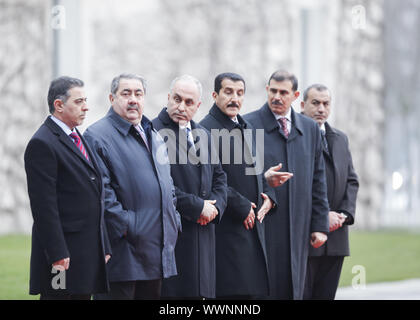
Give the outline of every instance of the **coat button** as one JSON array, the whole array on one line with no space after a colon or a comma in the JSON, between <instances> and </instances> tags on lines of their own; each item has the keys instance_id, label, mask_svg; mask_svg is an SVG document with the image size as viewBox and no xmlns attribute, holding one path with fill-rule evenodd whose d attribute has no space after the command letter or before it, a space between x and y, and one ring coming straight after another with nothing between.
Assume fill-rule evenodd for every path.
<instances>
[{"instance_id":1,"label":"coat button","mask_svg":"<svg viewBox=\"0 0 420 320\"><path fill-rule=\"evenodd\" d=\"M90 177L91 180L94 181L97 179L94 177Z\"/></svg>"},{"instance_id":2,"label":"coat button","mask_svg":"<svg viewBox=\"0 0 420 320\"><path fill-rule=\"evenodd\" d=\"M201 194L202 197L205 197L206 195L206 191L202 191Z\"/></svg>"}]
</instances>

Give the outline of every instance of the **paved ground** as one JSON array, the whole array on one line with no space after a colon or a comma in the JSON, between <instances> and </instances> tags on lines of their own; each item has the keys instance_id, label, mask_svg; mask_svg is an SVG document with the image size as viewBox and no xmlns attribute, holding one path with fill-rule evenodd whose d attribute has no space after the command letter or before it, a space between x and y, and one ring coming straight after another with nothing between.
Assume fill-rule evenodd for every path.
<instances>
[{"instance_id":1,"label":"paved ground","mask_svg":"<svg viewBox=\"0 0 420 320\"><path fill-rule=\"evenodd\" d=\"M361 288L355 289L351 287L339 288L336 295L336 300L420 300L420 279L414 279L408 280L394 282L371 284L366 285L366 288Z\"/></svg>"}]
</instances>

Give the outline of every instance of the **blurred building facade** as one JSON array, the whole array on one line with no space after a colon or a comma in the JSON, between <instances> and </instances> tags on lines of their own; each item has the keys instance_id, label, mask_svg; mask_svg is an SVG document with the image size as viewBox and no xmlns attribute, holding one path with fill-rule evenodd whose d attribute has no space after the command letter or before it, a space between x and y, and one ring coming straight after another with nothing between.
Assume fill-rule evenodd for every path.
<instances>
[{"instance_id":1,"label":"blurred building facade","mask_svg":"<svg viewBox=\"0 0 420 320\"><path fill-rule=\"evenodd\" d=\"M27 142L47 115L46 95L49 82L53 77L66 74L85 80L90 109L84 128L104 115L109 107L108 97L111 78L123 72L139 73L148 80L145 114L152 119L166 105L169 83L176 76L187 73L196 76L203 83L203 103L195 119L200 120L208 111L212 103L211 95L214 77L221 72L232 71L243 75L247 82L247 91L242 113L258 109L266 100L265 86L272 71L284 68L295 73L300 81L300 90L315 82L325 83L333 92L333 112L331 122L348 134L356 168L361 182L357 212L357 226L372 229L391 226L406 227L420 226L419 180L420 132L417 123L419 112L417 106L420 82L419 76L420 50L416 34L420 21L420 2L415 0L297 0L184 0L180 1L160 0L88 0L35 0L31 1L0 0L0 34L5 41L0 42L0 82L3 137L0 141L2 156L0 162L0 232L30 232L31 219L23 163L23 153ZM294 106L297 112L300 108L298 101Z\"/></svg>"}]
</instances>

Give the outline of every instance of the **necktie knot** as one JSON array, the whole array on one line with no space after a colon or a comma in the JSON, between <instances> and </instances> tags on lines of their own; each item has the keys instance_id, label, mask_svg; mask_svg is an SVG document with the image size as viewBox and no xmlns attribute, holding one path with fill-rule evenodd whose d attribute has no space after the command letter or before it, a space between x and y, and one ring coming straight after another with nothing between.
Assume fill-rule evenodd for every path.
<instances>
[{"instance_id":1,"label":"necktie knot","mask_svg":"<svg viewBox=\"0 0 420 320\"><path fill-rule=\"evenodd\" d=\"M326 134L325 130L321 130L321 135L323 146L324 151L328 154L329 154L328 142L326 138Z\"/></svg>"},{"instance_id":2,"label":"necktie knot","mask_svg":"<svg viewBox=\"0 0 420 320\"><path fill-rule=\"evenodd\" d=\"M186 131L187 139L188 148L190 148L190 147L194 146L194 141L191 130L189 127L186 127Z\"/></svg>"},{"instance_id":3,"label":"necktie knot","mask_svg":"<svg viewBox=\"0 0 420 320\"><path fill-rule=\"evenodd\" d=\"M76 132L72 132L70 135L70 136L74 141L76 144L77 146L80 142L80 138L79 136Z\"/></svg>"},{"instance_id":4,"label":"necktie knot","mask_svg":"<svg viewBox=\"0 0 420 320\"><path fill-rule=\"evenodd\" d=\"M80 137L77 133L77 132L74 131L69 135L73 140L75 144L88 161L89 161L89 157L85 148L84 147Z\"/></svg>"}]
</instances>

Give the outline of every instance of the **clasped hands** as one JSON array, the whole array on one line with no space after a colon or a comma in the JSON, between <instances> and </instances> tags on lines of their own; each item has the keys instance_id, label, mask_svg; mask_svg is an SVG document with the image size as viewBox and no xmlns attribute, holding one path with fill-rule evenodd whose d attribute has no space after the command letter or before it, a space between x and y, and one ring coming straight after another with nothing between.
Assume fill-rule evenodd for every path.
<instances>
[{"instance_id":1,"label":"clasped hands","mask_svg":"<svg viewBox=\"0 0 420 320\"><path fill-rule=\"evenodd\" d=\"M257 213L257 219L261 224L266 214L270 211L273 206L273 202L272 201L266 194L262 193L261 194L264 202L260 209ZM249 213L245 220L243 222L244 227L248 230L252 229L255 225L255 214L254 209L257 207L255 203L251 202L251 208Z\"/></svg>"},{"instance_id":2,"label":"clasped hands","mask_svg":"<svg viewBox=\"0 0 420 320\"><path fill-rule=\"evenodd\" d=\"M199 218L196 222L202 226L204 226L211 222L211 221L215 219L218 214L218 210L215 206L215 204L217 200L204 200L204 204L203 209Z\"/></svg>"}]
</instances>

